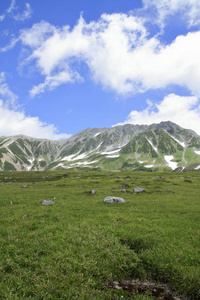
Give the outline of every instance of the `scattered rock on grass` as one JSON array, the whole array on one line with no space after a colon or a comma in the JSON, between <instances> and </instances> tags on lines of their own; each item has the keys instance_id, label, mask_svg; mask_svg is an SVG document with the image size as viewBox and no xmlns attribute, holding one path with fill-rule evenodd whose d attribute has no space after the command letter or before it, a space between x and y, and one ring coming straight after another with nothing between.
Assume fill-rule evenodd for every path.
<instances>
[{"instance_id":1,"label":"scattered rock on grass","mask_svg":"<svg viewBox=\"0 0 200 300\"><path fill-rule=\"evenodd\" d=\"M42 206L43 205L47 205L45 206L49 205L53 205L54 203L54 201L50 200L45 200L41 201Z\"/></svg>"},{"instance_id":2,"label":"scattered rock on grass","mask_svg":"<svg viewBox=\"0 0 200 300\"><path fill-rule=\"evenodd\" d=\"M87 191L86 189L85 193L87 194L88 193L92 195L96 194L96 191L94 190Z\"/></svg>"},{"instance_id":3,"label":"scattered rock on grass","mask_svg":"<svg viewBox=\"0 0 200 300\"><path fill-rule=\"evenodd\" d=\"M104 202L109 203L122 203L126 202L123 198L111 196L107 196L109 197L104 198Z\"/></svg>"},{"instance_id":4,"label":"scattered rock on grass","mask_svg":"<svg viewBox=\"0 0 200 300\"><path fill-rule=\"evenodd\" d=\"M129 184L124 183L124 184L119 185L122 187L127 187L128 189L129 185Z\"/></svg>"},{"instance_id":5,"label":"scattered rock on grass","mask_svg":"<svg viewBox=\"0 0 200 300\"><path fill-rule=\"evenodd\" d=\"M22 185L21 188L27 188L29 186L27 185Z\"/></svg>"},{"instance_id":6,"label":"scattered rock on grass","mask_svg":"<svg viewBox=\"0 0 200 300\"><path fill-rule=\"evenodd\" d=\"M139 193L144 191L144 188L136 187L135 186L134 191L135 193Z\"/></svg>"}]
</instances>

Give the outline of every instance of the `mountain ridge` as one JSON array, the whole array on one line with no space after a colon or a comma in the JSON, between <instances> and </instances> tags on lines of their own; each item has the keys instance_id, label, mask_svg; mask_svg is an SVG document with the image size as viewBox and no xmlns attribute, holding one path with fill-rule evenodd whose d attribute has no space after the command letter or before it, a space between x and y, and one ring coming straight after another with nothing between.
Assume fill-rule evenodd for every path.
<instances>
[{"instance_id":1,"label":"mountain ridge","mask_svg":"<svg viewBox=\"0 0 200 300\"><path fill-rule=\"evenodd\" d=\"M0 137L0 170L7 170L20 171L60 169L83 168L87 168L109 170L134 170L139 171L146 170L150 171L159 170L175 170L180 171L190 169L200 169L200 136L195 132L189 129L185 129L174 123L167 121L148 125L135 125L131 124L119 125L108 128L88 128L65 140L57 140L40 139L22 135L6 137Z\"/></svg>"}]
</instances>

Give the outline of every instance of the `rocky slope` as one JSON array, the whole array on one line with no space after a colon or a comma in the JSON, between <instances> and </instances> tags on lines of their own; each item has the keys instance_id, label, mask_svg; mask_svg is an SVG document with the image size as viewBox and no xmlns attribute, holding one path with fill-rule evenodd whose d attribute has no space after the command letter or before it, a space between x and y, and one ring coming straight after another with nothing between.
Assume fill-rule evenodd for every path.
<instances>
[{"instance_id":1,"label":"rocky slope","mask_svg":"<svg viewBox=\"0 0 200 300\"><path fill-rule=\"evenodd\" d=\"M160 124L144 125L126 125L109 128L101 128L87 129L66 140L58 141L53 141L41 139L37 139L21 135L17 136L0 138L0 170L39 170L56 169L85 168L96 168L110 170L173 170L200 169L200 137L194 131L185 129L171 122L161 122Z\"/></svg>"}]
</instances>

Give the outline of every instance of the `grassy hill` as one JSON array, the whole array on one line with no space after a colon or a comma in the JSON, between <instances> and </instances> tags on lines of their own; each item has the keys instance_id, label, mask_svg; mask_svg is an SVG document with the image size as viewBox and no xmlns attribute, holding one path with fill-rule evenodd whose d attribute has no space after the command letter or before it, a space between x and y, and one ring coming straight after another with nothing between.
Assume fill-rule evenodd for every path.
<instances>
[{"instance_id":1,"label":"grassy hill","mask_svg":"<svg viewBox=\"0 0 200 300\"><path fill-rule=\"evenodd\" d=\"M0 177L0 279L0 299L133 299L157 299L167 293L165 289L169 289L174 298L177 293L181 299L199 299L200 293L200 278L199 274L200 254L200 208L199 204L200 184L200 171L177 173L121 172L86 171L68 170L67 175L65 171L21 172L1 172ZM102 200L107 196L124 197L126 203L105 204ZM55 201L54 205L46 206L40 205L43 199ZM141 187L146 190L141 193L133 193L134 187ZM152 283L156 283L158 291L156 295L151 288ZM135 287L146 282L147 290ZM159 284L166 284L165 288L160 288ZM97 191L94 195L90 194L90 190ZM139 280L135 286L132 280ZM125 187L126 193L122 192Z\"/></svg>"}]
</instances>

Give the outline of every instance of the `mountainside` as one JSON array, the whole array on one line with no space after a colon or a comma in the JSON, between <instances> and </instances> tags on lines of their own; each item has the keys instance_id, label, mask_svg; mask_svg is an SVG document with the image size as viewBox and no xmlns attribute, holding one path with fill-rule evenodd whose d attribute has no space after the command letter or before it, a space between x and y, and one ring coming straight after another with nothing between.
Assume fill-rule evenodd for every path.
<instances>
[{"instance_id":1,"label":"mountainside","mask_svg":"<svg viewBox=\"0 0 200 300\"><path fill-rule=\"evenodd\" d=\"M0 170L28 170L68 169L71 168L96 168L110 170L171 170L200 169L200 137L194 131L185 129L171 122L161 122L160 124L144 125L133 125L129 124L108 128L101 128L87 129L66 140L58 141L53 141L33 138L21 135L17 136L0 138Z\"/></svg>"}]
</instances>

